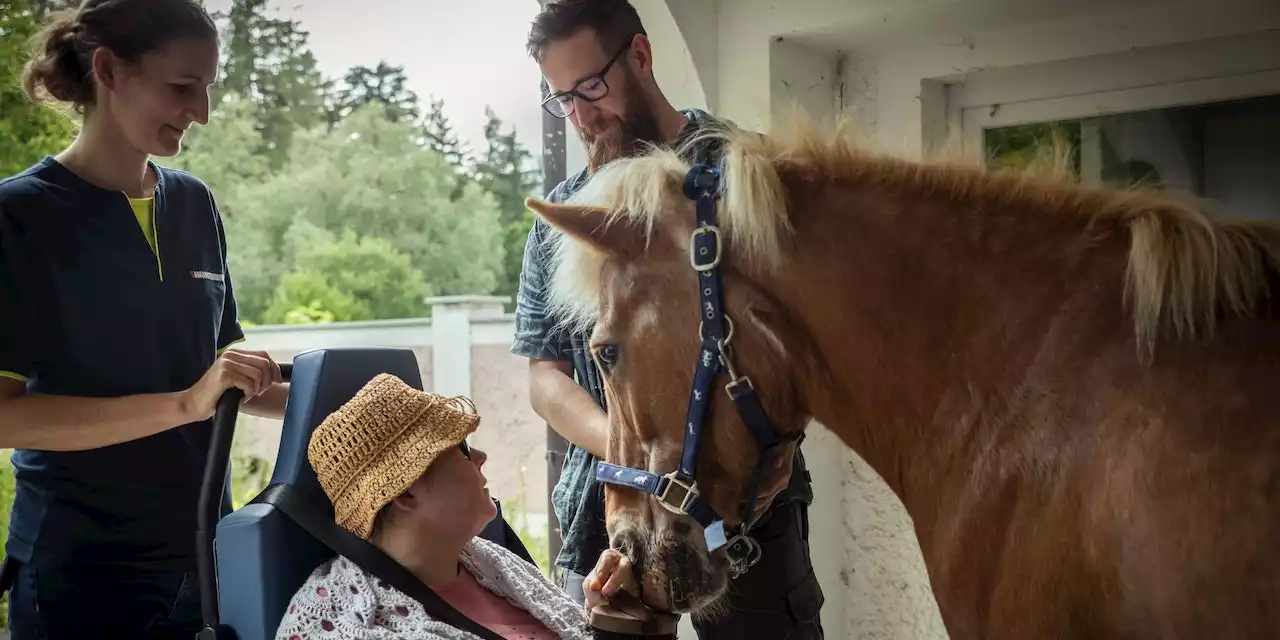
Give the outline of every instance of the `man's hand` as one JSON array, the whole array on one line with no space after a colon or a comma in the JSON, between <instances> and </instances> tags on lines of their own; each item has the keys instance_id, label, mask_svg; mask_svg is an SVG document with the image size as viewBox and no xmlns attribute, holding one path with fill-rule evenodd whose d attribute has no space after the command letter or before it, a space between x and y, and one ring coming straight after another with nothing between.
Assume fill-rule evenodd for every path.
<instances>
[{"instance_id":1,"label":"man's hand","mask_svg":"<svg viewBox=\"0 0 1280 640\"><path fill-rule=\"evenodd\" d=\"M629 558L615 549L608 549L599 558L596 566L586 577L583 584L585 595L585 606L588 613L596 606L608 604L608 599L616 594L618 590L622 589L638 596L639 587L634 574L633 566Z\"/></svg>"}]
</instances>

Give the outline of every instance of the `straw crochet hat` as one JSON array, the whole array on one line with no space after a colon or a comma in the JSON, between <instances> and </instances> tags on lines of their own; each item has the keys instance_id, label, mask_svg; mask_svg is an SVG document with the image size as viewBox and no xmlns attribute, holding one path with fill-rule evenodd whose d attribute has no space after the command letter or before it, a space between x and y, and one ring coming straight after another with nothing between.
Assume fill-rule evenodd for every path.
<instances>
[{"instance_id":1,"label":"straw crochet hat","mask_svg":"<svg viewBox=\"0 0 1280 640\"><path fill-rule=\"evenodd\" d=\"M377 513L421 476L440 453L458 445L477 428L480 419L471 401L463 397L447 398L417 390L391 374L380 374L368 383L348 402L328 416L314 431L308 446L308 457L325 492L334 505L336 523L366 540L370 537Z\"/></svg>"}]
</instances>

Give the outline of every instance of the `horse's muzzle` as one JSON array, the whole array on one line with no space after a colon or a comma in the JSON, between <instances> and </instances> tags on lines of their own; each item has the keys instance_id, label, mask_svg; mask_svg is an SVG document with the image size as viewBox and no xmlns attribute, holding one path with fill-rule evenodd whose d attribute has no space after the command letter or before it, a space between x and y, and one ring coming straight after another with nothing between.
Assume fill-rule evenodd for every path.
<instances>
[{"instance_id":1,"label":"horse's muzzle","mask_svg":"<svg viewBox=\"0 0 1280 640\"><path fill-rule=\"evenodd\" d=\"M656 527L649 540L641 540L638 533L631 531L622 533L614 538L614 547L628 555L640 573L637 577L642 589L642 599L646 605L656 610L682 614L696 612L718 599L727 588L728 568L722 552L708 556L700 529L680 519L671 522L669 527Z\"/></svg>"}]
</instances>

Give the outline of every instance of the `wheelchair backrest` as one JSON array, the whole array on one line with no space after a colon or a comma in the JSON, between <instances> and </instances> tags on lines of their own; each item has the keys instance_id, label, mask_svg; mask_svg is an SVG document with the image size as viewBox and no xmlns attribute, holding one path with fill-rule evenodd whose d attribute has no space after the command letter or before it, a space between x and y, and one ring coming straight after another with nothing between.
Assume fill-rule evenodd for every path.
<instances>
[{"instance_id":1,"label":"wheelchair backrest","mask_svg":"<svg viewBox=\"0 0 1280 640\"><path fill-rule=\"evenodd\" d=\"M289 601L314 568L333 557L333 553L271 504L252 503L220 520L215 538L222 624L232 627L238 640L271 640ZM307 446L312 432L326 417L353 397L366 383L380 373L390 373L414 388L423 389L415 353L407 349L379 348L346 348L311 351L295 357L289 400L283 424L280 446L271 483L292 485L318 511L332 518L333 510L307 458Z\"/></svg>"}]
</instances>

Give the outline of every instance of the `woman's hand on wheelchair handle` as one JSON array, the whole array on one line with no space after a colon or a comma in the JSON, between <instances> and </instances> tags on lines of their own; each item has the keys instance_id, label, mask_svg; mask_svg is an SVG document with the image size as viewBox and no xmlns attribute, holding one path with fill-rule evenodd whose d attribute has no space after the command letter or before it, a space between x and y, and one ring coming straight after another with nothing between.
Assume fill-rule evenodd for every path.
<instances>
[{"instance_id":1,"label":"woman's hand on wheelchair handle","mask_svg":"<svg viewBox=\"0 0 1280 640\"><path fill-rule=\"evenodd\" d=\"M246 400L259 396L274 384L282 382L281 372L277 363L265 351L239 350L229 349L220 355L196 384L183 392L181 397L182 413L192 422L208 419L214 414L218 400L228 389L237 388L243 392Z\"/></svg>"}]
</instances>

